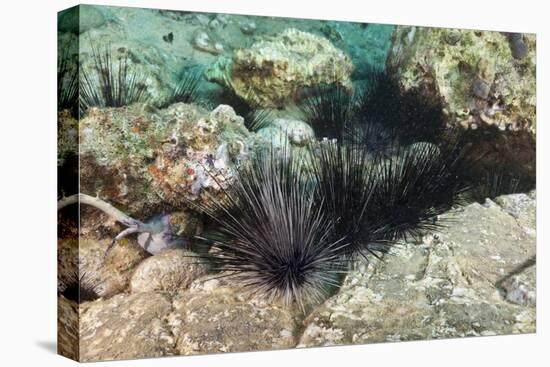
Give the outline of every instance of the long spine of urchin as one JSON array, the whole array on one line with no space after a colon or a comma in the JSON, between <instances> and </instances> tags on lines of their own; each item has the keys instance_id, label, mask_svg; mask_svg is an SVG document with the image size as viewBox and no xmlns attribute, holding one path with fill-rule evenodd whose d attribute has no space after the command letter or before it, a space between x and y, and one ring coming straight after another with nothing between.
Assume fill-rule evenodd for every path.
<instances>
[{"instance_id":1,"label":"long spine of urchin","mask_svg":"<svg viewBox=\"0 0 550 367\"><path fill-rule=\"evenodd\" d=\"M459 175L466 161L461 144L449 144L444 148L431 143L420 143L406 147L396 146L389 158L383 154L374 157L360 144L325 141L315 145L312 152L316 158L308 165L294 157L289 149L281 158L272 152L260 156L237 169L236 179L224 191L222 198L212 196L195 205L217 223L215 231L207 231L202 238L213 244L209 259L218 270L228 272L245 286L270 298L281 298L287 303L322 299L329 288L338 286L338 274L345 272L350 261L359 254L376 254L408 236L418 236L425 231L440 228L436 217L457 203L466 185Z\"/></svg>"},{"instance_id":2,"label":"long spine of urchin","mask_svg":"<svg viewBox=\"0 0 550 367\"><path fill-rule=\"evenodd\" d=\"M290 156L279 158L270 152L239 169L237 178L230 188L225 190L225 200L211 198L198 206L218 224L216 232L206 233L202 238L214 242L209 258L216 268L228 272L243 285L253 291L266 295L269 299L280 298L287 304L295 301L303 306L304 302L314 302L322 300L331 288L338 286L337 276L345 271L345 261L342 256L346 249L347 244L343 239L334 237L334 222L317 203L318 198L311 190L301 164Z\"/></svg>"}]
</instances>

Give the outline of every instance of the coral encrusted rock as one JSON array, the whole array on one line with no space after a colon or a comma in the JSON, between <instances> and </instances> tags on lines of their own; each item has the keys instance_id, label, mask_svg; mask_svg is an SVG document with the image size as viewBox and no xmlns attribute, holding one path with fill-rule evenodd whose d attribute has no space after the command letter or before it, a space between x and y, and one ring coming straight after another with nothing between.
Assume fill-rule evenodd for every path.
<instances>
[{"instance_id":1,"label":"coral encrusted rock","mask_svg":"<svg viewBox=\"0 0 550 367\"><path fill-rule=\"evenodd\" d=\"M231 106L221 105L211 112L194 105L179 103L159 111L139 104L121 108L90 109L88 115L80 121L80 155L81 191L108 201L136 217L143 218L170 210L186 209L186 199L195 201L205 189L216 191L224 180L232 176L232 165L247 158L253 141L251 135L245 127L243 118L236 115Z\"/></svg>"},{"instance_id":2,"label":"coral encrusted rock","mask_svg":"<svg viewBox=\"0 0 550 367\"><path fill-rule=\"evenodd\" d=\"M302 88L323 84L338 84L349 90L352 87L350 77L353 69L353 65L348 55L335 47L326 39L316 35L290 28L275 36L263 38L255 43L249 48L236 50L232 57L222 56L206 70L205 74L208 79L226 87L253 106L272 107L284 107Z\"/></svg>"},{"instance_id":3,"label":"coral encrusted rock","mask_svg":"<svg viewBox=\"0 0 550 367\"><path fill-rule=\"evenodd\" d=\"M433 86L434 91L442 98L447 106L447 112L457 125L474 129L483 125L495 126L502 130L535 132L536 96L535 78L536 74L536 39L534 34L507 34L496 32L435 28L421 28L405 26L398 26L395 31L392 46L387 62L388 66L396 67L402 87L408 88ZM520 42L523 52L515 52Z\"/></svg>"},{"instance_id":4,"label":"coral encrusted rock","mask_svg":"<svg viewBox=\"0 0 550 367\"><path fill-rule=\"evenodd\" d=\"M476 150L483 159L479 162L480 170L492 171L503 162L508 162L520 176L524 176L534 180L536 155L536 38L534 34L510 34L497 32L398 26L395 30L386 66L395 71L402 88L419 90L429 98L441 100L451 125L464 129L469 134Z\"/></svg>"}]
</instances>

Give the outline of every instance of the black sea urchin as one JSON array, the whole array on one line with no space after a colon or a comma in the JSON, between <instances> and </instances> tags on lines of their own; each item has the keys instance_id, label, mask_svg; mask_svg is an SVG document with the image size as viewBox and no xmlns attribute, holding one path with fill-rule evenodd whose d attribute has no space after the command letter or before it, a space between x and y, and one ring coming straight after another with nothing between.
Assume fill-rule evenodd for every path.
<instances>
[{"instance_id":1,"label":"black sea urchin","mask_svg":"<svg viewBox=\"0 0 550 367\"><path fill-rule=\"evenodd\" d=\"M344 238L351 244L346 249L349 255L353 255L360 251L357 235L363 230L363 220L366 211L371 210L369 206L374 190L375 180L373 166L370 156L364 145L350 143L344 144L328 141L324 141L319 144L314 153L317 158L313 162L313 178L316 188L315 192L318 196L316 202L322 206L324 212L334 219L334 232L336 237Z\"/></svg>"},{"instance_id":2,"label":"black sea urchin","mask_svg":"<svg viewBox=\"0 0 550 367\"><path fill-rule=\"evenodd\" d=\"M501 195L505 195L517 193L527 192L535 188L535 180L522 176L510 166L502 162L500 165L489 172L486 172L476 179L472 184L471 196L473 200L483 203L488 198L493 199Z\"/></svg>"},{"instance_id":3,"label":"black sea urchin","mask_svg":"<svg viewBox=\"0 0 550 367\"><path fill-rule=\"evenodd\" d=\"M326 138L341 141L348 122L351 120L353 112L353 94L339 86L320 86L312 89L312 95L304 99L299 106L304 116L305 121L312 127L318 139Z\"/></svg>"},{"instance_id":4,"label":"black sea urchin","mask_svg":"<svg viewBox=\"0 0 550 367\"><path fill-rule=\"evenodd\" d=\"M75 302L80 303L95 300L99 298L99 282L92 278L88 273L82 271L78 272L76 271L68 275L66 282L61 292L64 297Z\"/></svg>"},{"instance_id":5,"label":"black sea urchin","mask_svg":"<svg viewBox=\"0 0 550 367\"><path fill-rule=\"evenodd\" d=\"M217 223L216 232L207 232L202 237L213 243L209 259L218 270L227 272L251 290L266 295L269 299L278 298L287 304L295 301L303 306L303 301L316 301L321 299L334 287L338 286L338 277L345 269L342 253L346 251L347 242L334 237L332 220L325 215L322 206L317 205L318 196L313 193L300 163L288 155L280 159L273 153L265 153L249 164L238 169L238 176L229 189L225 190L225 199L208 198L205 204L200 204L200 208Z\"/></svg>"},{"instance_id":6,"label":"black sea urchin","mask_svg":"<svg viewBox=\"0 0 550 367\"><path fill-rule=\"evenodd\" d=\"M86 109L90 107L122 107L133 103L146 101L148 96L145 81L145 76L135 71L129 62L129 56L127 52L117 57L117 61L113 62L113 57L110 50L110 46L107 44L102 52L92 44L92 74L88 74L83 67L80 68L82 78L80 82L80 94L81 108Z\"/></svg>"},{"instance_id":7,"label":"black sea urchin","mask_svg":"<svg viewBox=\"0 0 550 367\"><path fill-rule=\"evenodd\" d=\"M400 87L398 80L390 70L382 71L372 69L369 75L367 87L357 93L354 114L359 118L358 122L368 122L381 125L384 129L397 138L402 145L408 145L419 141L437 143L447 127L441 100L435 98L432 91L415 88L404 90Z\"/></svg>"},{"instance_id":8,"label":"black sea urchin","mask_svg":"<svg viewBox=\"0 0 550 367\"><path fill-rule=\"evenodd\" d=\"M374 175L376 179L373 194L363 220L365 224L363 228L364 242L368 244L405 239L409 236L416 238L420 237L425 231L434 230L440 227L441 223L437 221L437 216L448 210L454 205L462 202L462 195L469 187L466 179L461 175L468 166L470 158L466 147L460 142L449 142L449 146L445 148L439 147L435 144L420 142L407 147L399 147L391 157L381 159L376 163Z\"/></svg>"},{"instance_id":9,"label":"black sea urchin","mask_svg":"<svg viewBox=\"0 0 550 367\"><path fill-rule=\"evenodd\" d=\"M201 84L203 77L203 68L195 68L190 70L183 72L178 82L175 87L172 91L167 101L163 107L165 107L174 103L192 103L197 102L198 98L198 90Z\"/></svg>"},{"instance_id":10,"label":"black sea urchin","mask_svg":"<svg viewBox=\"0 0 550 367\"><path fill-rule=\"evenodd\" d=\"M69 110L74 115L76 115L78 104L78 89L79 85L78 82L78 63L75 57L71 57L71 48L67 48L58 55L57 75L58 101L57 107L58 111Z\"/></svg>"},{"instance_id":11,"label":"black sea urchin","mask_svg":"<svg viewBox=\"0 0 550 367\"><path fill-rule=\"evenodd\" d=\"M248 130L255 132L268 125L271 123L274 117L272 110L268 109L263 109L258 106L250 104L230 90L225 90L222 96L223 103L230 105L235 110L236 114L244 118L244 123Z\"/></svg>"}]
</instances>

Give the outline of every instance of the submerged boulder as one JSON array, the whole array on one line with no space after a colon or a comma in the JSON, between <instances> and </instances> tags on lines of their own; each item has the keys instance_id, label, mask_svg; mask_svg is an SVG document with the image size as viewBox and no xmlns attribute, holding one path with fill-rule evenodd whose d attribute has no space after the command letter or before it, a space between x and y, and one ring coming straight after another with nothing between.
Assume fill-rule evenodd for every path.
<instances>
[{"instance_id":1,"label":"submerged boulder","mask_svg":"<svg viewBox=\"0 0 550 367\"><path fill-rule=\"evenodd\" d=\"M221 105L210 112L198 106L180 103L161 110L156 110L140 104L119 108L92 108L80 124L80 179L82 192L102 198L126 210L128 214L143 219L162 212L186 209L186 201L198 199L204 190L218 191L223 181L233 175L232 165L246 158L253 143L253 138L244 125L243 118L236 115L231 106Z\"/></svg>"},{"instance_id":2,"label":"submerged boulder","mask_svg":"<svg viewBox=\"0 0 550 367\"><path fill-rule=\"evenodd\" d=\"M143 260L149 256L134 240L126 238L119 241L106 256L106 251L110 243L109 239L99 239L87 236L80 238L68 238L58 241L58 273L60 289L65 286L74 272L78 271L85 276L87 281L94 287L99 297L109 297L124 291L128 287L134 268Z\"/></svg>"},{"instance_id":3,"label":"submerged boulder","mask_svg":"<svg viewBox=\"0 0 550 367\"><path fill-rule=\"evenodd\" d=\"M301 88L324 84L338 84L347 89L352 88L350 76L353 69L353 65L349 56L335 47L325 38L309 33L290 28L275 36L266 36L255 43L249 48L236 50L231 57L222 56L206 70L205 74L208 80L216 82L230 89L238 96L251 105L265 107L283 107L298 93Z\"/></svg>"},{"instance_id":4,"label":"submerged boulder","mask_svg":"<svg viewBox=\"0 0 550 367\"><path fill-rule=\"evenodd\" d=\"M176 352L183 355L209 353L254 351L280 349L293 347L297 344L298 324L297 319L291 309L275 302L270 302L264 299L244 294L242 289L230 281L222 279L199 279L191 285L189 291L174 298L173 305L173 312L168 320L177 341L175 346Z\"/></svg>"},{"instance_id":5,"label":"submerged boulder","mask_svg":"<svg viewBox=\"0 0 550 367\"><path fill-rule=\"evenodd\" d=\"M155 291L172 293L187 289L193 280L207 273L208 269L203 260L198 259L197 254L180 249L172 249L151 257L142 262L135 270L132 276L130 283L131 292L134 293Z\"/></svg>"},{"instance_id":6,"label":"submerged boulder","mask_svg":"<svg viewBox=\"0 0 550 367\"><path fill-rule=\"evenodd\" d=\"M536 249L535 238L528 232L517 218L510 215L508 210L489 200L485 205L474 203L462 209L457 209L443 215L449 226L426 237L420 244L410 242L395 248L383 260L362 264L349 273L340 292L308 316L299 347L359 343L364 343L519 333L531 333L536 331L535 288L535 272L533 268ZM525 215L534 217L534 212L517 209Z\"/></svg>"},{"instance_id":7,"label":"submerged boulder","mask_svg":"<svg viewBox=\"0 0 550 367\"><path fill-rule=\"evenodd\" d=\"M442 101L451 125L467 130L476 149L484 158L480 163L482 171L493 171L506 162L517 171L517 175L535 179L536 89L536 38L534 34L512 34L484 31L398 26L395 30L386 66L396 73L400 86L406 90L415 89L422 91L427 97Z\"/></svg>"},{"instance_id":8,"label":"submerged boulder","mask_svg":"<svg viewBox=\"0 0 550 367\"><path fill-rule=\"evenodd\" d=\"M535 135L536 91L535 83L536 71L536 39L534 34L517 34L511 35L498 32L403 26L398 26L395 31L392 46L387 62L388 66L396 69L401 84L404 89L432 86L433 92L443 99L447 107L447 112L456 125L473 129L485 125L493 125L502 130L523 131ZM523 50L519 58L515 51L519 41Z\"/></svg>"},{"instance_id":9,"label":"submerged boulder","mask_svg":"<svg viewBox=\"0 0 550 367\"><path fill-rule=\"evenodd\" d=\"M171 304L169 299L157 293L141 293L130 295L118 295L108 300L100 300L83 304L80 309L80 361L91 361L154 357L173 355L174 340L165 319L171 310Z\"/></svg>"}]
</instances>

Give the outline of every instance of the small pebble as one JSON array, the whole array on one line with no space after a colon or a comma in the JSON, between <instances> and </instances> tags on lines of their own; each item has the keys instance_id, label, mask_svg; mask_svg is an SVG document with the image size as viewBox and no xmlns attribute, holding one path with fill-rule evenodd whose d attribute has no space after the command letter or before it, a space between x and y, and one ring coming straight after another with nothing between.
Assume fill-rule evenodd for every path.
<instances>
[{"instance_id":1,"label":"small pebble","mask_svg":"<svg viewBox=\"0 0 550 367\"><path fill-rule=\"evenodd\" d=\"M490 87L486 82L481 79L478 78L474 83L472 87L472 91L473 95L479 98L483 99L487 99L488 96L490 91Z\"/></svg>"}]
</instances>

